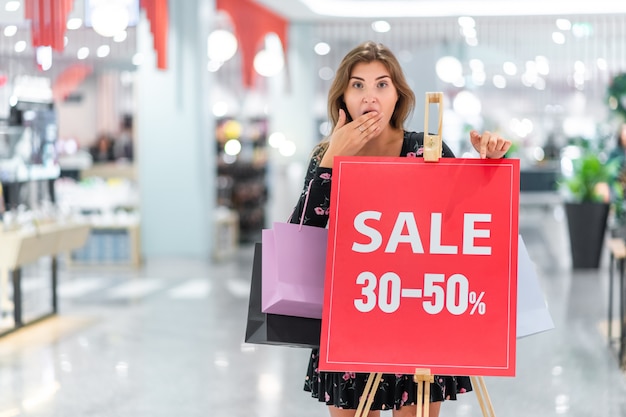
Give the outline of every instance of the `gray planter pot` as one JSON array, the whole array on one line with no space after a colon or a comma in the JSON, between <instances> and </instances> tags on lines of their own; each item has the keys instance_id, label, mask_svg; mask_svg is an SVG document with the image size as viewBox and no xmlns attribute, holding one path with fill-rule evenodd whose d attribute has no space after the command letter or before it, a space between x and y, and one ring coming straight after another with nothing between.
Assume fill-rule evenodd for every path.
<instances>
[{"instance_id":1,"label":"gray planter pot","mask_svg":"<svg viewBox=\"0 0 626 417\"><path fill-rule=\"evenodd\" d=\"M605 236L610 205L606 203L582 202L584 203L566 203L565 206L567 217L572 263L573 269L593 269L599 267Z\"/></svg>"}]
</instances>

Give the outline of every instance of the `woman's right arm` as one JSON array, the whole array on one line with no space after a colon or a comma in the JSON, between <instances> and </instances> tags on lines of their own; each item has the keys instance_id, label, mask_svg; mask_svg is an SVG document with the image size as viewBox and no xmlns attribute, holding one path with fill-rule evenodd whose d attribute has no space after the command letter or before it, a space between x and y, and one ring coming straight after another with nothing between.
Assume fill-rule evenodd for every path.
<instances>
[{"instance_id":1,"label":"woman's right arm","mask_svg":"<svg viewBox=\"0 0 626 417\"><path fill-rule=\"evenodd\" d=\"M331 186L332 168L319 167L325 148L323 145L318 145L314 150L307 169L302 193L290 217L289 222L299 224L303 215L303 224L313 226L322 227L326 227L329 217Z\"/></svg>"}]
</instances>

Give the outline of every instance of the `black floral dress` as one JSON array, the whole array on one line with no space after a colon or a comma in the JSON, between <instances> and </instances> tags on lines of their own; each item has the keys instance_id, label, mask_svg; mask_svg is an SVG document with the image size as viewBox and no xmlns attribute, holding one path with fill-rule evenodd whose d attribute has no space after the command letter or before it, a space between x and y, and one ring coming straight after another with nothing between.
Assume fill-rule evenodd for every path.
<instances>
[{"instance_id":1,"label":"black floral dress","mask_svg":"<svg viewBox=\"0 0 626 417\"><path fill-rule=\"evenodd\" d=\"M366 384L369 374L348 372L322 372L318 370L319 356L319 349L313 349L310 359L305 379L304 389L320 402L346 409L356 409ZM332 175L332 168L318 167L324 149L319 145L313 152L308 168L303 191L291 217L290 222L299 223L302 215L304 224L326 228L329 216ZM404 405L416 405L417 387L412 374L384 374L371 407L372 410L398 409ZM436 376L431 386L430 401L455 400L458 393L463 393L473 390L468 376ZM423 153L423 133L404 132L401 157L421 157ZM454 157L453 153L444 142L442 149L442 157ZM303 214L306 202L306 209Z\"/></svg>"}]
</instances>

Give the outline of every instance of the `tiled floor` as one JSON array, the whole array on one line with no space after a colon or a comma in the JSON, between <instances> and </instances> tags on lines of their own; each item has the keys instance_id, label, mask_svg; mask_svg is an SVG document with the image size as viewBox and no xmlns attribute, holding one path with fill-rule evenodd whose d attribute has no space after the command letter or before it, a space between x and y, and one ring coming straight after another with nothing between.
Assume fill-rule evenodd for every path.
<instances>
[{"instance_id":1,"label":"tiled floor","mask_svg":"<svg viewBox=\"0 0 626 417\"><path fill-rule=\"evenodd\" d=\"M140 270L93 268L61 268L60 315L0 339L0 417L30 416L45 417L180 417L292 417L327 416L327 410L301 390L309 352L302 349L243 344L251 264L252 247L242 247L234 260L217 264L176 259L153 261ZM509 417L590 416L606 417L626 416L626 379L607 343L605 333L608 284L608 253L598 271L571 271L562 211L523 208L520 217L520 230L532 258L537 264L542 285L556 326L554 330L519 340L517 346L517 376L513 378L485 377L496 415ZM475 394L469 393L456 402L445 402L441 416L482 416Z\"/></svg>"}]
</instances>

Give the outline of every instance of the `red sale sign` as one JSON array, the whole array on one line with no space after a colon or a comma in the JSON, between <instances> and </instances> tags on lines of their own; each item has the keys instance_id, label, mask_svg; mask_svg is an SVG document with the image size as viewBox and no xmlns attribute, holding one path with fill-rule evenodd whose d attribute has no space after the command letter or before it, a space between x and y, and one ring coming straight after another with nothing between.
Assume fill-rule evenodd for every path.
<instances>
[{"instance_id":1,"label":"red sale sign","mask_svg":"<svg viewBox=\"0 0 626 417\"><path fill-rule=\"evenodd\" d=\"M319 369L326 371L375 372L414 374L416 368L429 368L432 374L452 375L515 376L518 217L519 201L519 159L492 160L444 158L434 163L412 158L335 157L332 190Z\"/></svg>"}]
</instances>

